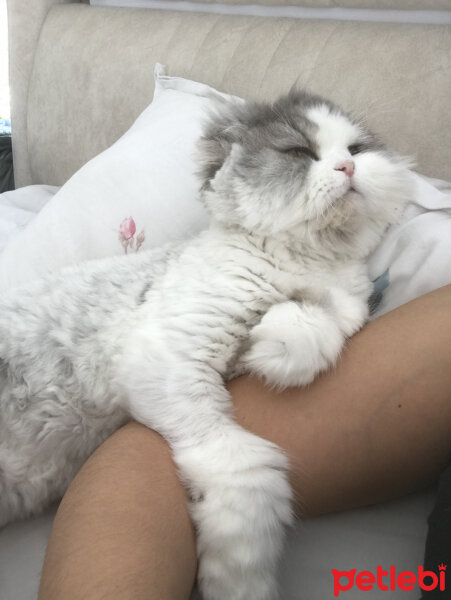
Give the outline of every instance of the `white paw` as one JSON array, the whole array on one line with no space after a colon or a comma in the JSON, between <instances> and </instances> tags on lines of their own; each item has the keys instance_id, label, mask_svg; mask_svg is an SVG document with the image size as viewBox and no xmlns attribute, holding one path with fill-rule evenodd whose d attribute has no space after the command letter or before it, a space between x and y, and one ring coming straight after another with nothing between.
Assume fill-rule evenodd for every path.
<instances>
[{"instance_id":1,"label":"white paw","mask_svg":"<svg viewBox=\"0 0 451 600\"><path fill-rule=\"evenodd\" d=\"M359 330L367 320L369 315L369 309L367 301L355 296L351 295L345 291L339 288L331 288L329 296L339 327L348 338Z\"/></svg>"},{"instance_id":2,"label":"white paw","mask_svg":"<svg viewBox=\"0 0 451 600\"><path fill-rule=\"evenodd\" d=\"M223 563L221 554L216 556L212 553L201 558L199 562L198 576L198 584L203 600L278 600L278 586L274 573L268 573L263 568L252 565L247 557L251 554L252 548L241 545L236 548L237 563L239 555L246 555L241 567L237 564L231 566Z\"/></svg>"},{"instance_id":3,"label":"white paw","mask_svg":"<svg viewBox=\"0 0 451 600\"><path fill-rule=\"evenodd\" d=\"M262 466L249 471L235 474L236 484L214 487L207 491L203 499L191 508L193 519L198 525L197 537L199 558L198 583L204 600L277 600L277 574L276 569L283 545L286 526L292 523L291 491L284 472L274 468Z\"/></svg>"},{"instance_id":4,"label":"white paw","mask_svg":"<svg viewBox=\"0 0 451 600\"><path fill-rule=\"evenodd\" d=\"M313 381L317 374L325 370L336 362L344 342L344 334L329 311L318 305L308 303L298 304L294 302L285 302L271 307L259 324L252 329L250 336L252 346L242 359L248 370L262 377L271 385L281 388L292 386L306 385Z\"/></svg>"},{"instance_id":5,"label":"white paw","mask_svg":"<svg viewBox=\"0 0 451 600\"><path fill-rule=\"evenodd\" d=\"M190 514L196 526L197 548L199 561L198 584L204 600L277 600L277 568L285 536L285 529L293 520L291 505L292 492L286 474L288 463L286 458L277 447L248 433L240 433L229 436L227 443L215 444L220 453L203 450L203 463L193 460L196 451L184 456L179 463L185 473L192 472L196 463L196 482L189 476L193 499L190 505ZM204 457L214 457L211 462ZM198 488L202 493L195 493Z\"/></svg>"}]
</instances>

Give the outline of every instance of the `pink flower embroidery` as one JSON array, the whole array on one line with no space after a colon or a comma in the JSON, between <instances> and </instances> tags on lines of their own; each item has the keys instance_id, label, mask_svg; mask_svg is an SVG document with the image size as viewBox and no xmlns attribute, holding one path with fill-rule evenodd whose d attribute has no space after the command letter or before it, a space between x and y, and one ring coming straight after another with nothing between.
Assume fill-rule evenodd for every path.
<instances>
[{"instance_id":1,"label":"pink flower embroidery","mask_svg":"<svg viewBox=\"0 0 451 600\"><path fill-rule=\"evenodd\" d=\"M140 248L145 240L145 234L143 229L139 234L135 240L134 236L136 232L136 225L132 217L124 219L121 223L119 229L119 240L124 248L124 252L127 254L129 248L134 249L136 253Z\"/></svg>"},{"instance_id":2,"label":"pink flower embroidery","mask_svg":"<svg viewBox=\"0 0 451 600\"><path fill-rule=\"evenodd\" d=\"M120 235L123 239L127 240L134 236L134 235L136 231L136 225L132 217L131 217L124 219L120 225L119 231Z\"/></svg>"}]
</instances>

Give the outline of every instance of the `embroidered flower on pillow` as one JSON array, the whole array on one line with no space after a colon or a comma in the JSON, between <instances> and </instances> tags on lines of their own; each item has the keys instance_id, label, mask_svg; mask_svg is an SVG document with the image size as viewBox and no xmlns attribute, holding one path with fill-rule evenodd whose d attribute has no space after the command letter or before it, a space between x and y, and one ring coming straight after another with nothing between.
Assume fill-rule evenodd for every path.
<instances>
[{"instance_id":1,"label":"embroidered flower on pillow","mask_svg":"<svg viewBox=\"0 0 451 600\"><path fill-rule=\"evenodd\" d=\"M136 238L134 237L136 232L136 225L132 217L128 217L123 220L120 225L119 230L119 239L124 249L125 254L127 254L129 247L137 253L145 240L145 234L143 229Z\"/></svg>"}]
</instances>

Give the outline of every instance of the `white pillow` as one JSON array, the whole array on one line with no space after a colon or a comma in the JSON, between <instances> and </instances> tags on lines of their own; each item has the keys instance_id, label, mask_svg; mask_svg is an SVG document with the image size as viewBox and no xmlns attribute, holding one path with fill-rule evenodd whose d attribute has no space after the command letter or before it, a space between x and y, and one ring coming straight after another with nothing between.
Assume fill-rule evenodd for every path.
<instances>
[{"instance_id":1,"label":"white pillow","mask_svg":"<svg viewBox=\"0 0 451 600\"><path fill-rule=\"evenodd\" d=\"M425 178L415 174L413 196L399 224L389 228L380 244L369 258L368 264L370 278L375 280L375 296L379 302L373 318L377 317L415 298L451 282L451 183Z\"/></svg>"},{"instance_id":2,"label":"white pillow","mask_svg":"<svg viewBox=\"0 0 451 600\"><path fill-rule=\"evenodd\" d=\"M52 198L59 189L58 187L42 185L31 185L14 190L3 192L0 196L0 253L7 244L10 238L15 236L33 220L46 203Z\"/></svg>"},{"instance_id":3,"label":"white pillow","mask_svg":"<svg viewBox=\"0 0 451 600\"><path fill-rule=\"evenodd\" d=\"M208 223L206 211L197 199L199 183L194 173L195 167L192 156L206 113L219 98L231 98L205 85L180 78L165 76L163 66L157 65L155 71L155 92L153 102L138 118L130 129L111 147L87 163L69 180L26 228L12 236L0 257L0 289L7 289L58 270L64 266L92 259L159 246L167 242L194 234Z\"/></svg>"}]
</instances>

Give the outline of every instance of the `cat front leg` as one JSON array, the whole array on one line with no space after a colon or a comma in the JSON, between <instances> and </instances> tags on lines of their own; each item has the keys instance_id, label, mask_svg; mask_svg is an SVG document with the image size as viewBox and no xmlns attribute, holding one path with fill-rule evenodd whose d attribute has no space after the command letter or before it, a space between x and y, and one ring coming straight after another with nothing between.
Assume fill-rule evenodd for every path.
<instances>
[{"instance_id":1,"label":"cat front leg","mask_svg":"<svg viewBox=\"0 0 451 600\"><path fill-rule=\"evenodd\" d=\"M250 333L251 347L241 360L248 371L261 377L270 385L280 389L292 386L300 386L310 384L318 374L336 363L345 340L345 334L335 314L325 306L309 302L286 301L272 306Z\"/></svg>"},{"instance_id":2,"label":"cat front leg","mask_svg":"<svg viewBox=\"0 0 451 600\"><path fill-rule=\"evenodd\" d=\"M190 513L196 528L199 565L198 572L198 584L204 600L274 600L278 599L277 568L285 536L284 528L292 522L290 502L291 492L285 474L287 461L280 451L271 444L236 427L231 427L218 439L205 440L201 444L193 440L189 447L174 448L174 458L186 487L190 490Z\"/></svg>"},{"instance_id":3,"label":"cat front leg","mask_svg":"<svg viewBox=\"0 0 451 600\"><path fill-rule=\"evenodd\" d=\"M283 545L285 526L292 522L291 491L286 474L289 462L278 447L244 430L233 420L230 399L219 374L204 365L194 363L190 365L179 365L176 373L171 374L165 382L166 398L155 398L153 383L147 395L143 376L135 377L129 401L132 416L144 424L157 430L169 442L179 474L188 492L190 513L196 529L199 565L198 572L198 583L204 600L273 600L277 599L276 569Z\"/></svg>"}]
</instances>

